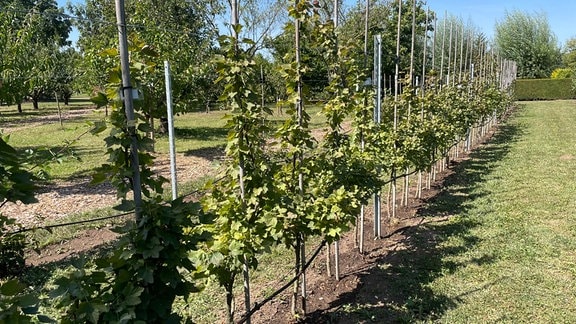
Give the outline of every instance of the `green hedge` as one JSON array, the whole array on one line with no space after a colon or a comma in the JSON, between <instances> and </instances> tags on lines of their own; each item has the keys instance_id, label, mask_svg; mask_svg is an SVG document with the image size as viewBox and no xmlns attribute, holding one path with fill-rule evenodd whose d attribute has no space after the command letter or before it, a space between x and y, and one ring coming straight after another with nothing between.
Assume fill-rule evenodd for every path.
<instances>
[{"instance_id":1,"label":"green hedge","mask_svg":"<svg viewBox=\"0 0 576 324\"><path fill-rule=\"evenodd\" d=\"M572 99L576 98L576 94L572 89L573 79L516 79L514 86L514 93L517 100L544 100L567 99Z\"/></svg>"}]
</instances>

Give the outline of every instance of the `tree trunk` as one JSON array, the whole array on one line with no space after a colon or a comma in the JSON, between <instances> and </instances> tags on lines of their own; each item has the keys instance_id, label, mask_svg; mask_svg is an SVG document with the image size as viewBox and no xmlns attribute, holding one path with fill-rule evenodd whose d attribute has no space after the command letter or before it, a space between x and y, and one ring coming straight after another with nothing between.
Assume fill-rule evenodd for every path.
<instances>
[{"instance_id":1,"label":"tree trunk","mask_svg":"<svg viewBox=\"0 0 576 324\"><path fill-rule=\"evenodd\" d=\"M236 274L232 273L231 276L230 281L224 284L224 287L226 291L227 314L227 319L230 324L234 323L235 308L234 297L233 288Z\"/></svg>"},{"instance_id":2,"label":"tree trunk","mask_svg":"<svg viewBox=\"0 0 576 324\"><path fill-rule=\"evenodd\" d=\"M38 100L37 98L32 98L33 102L33 108L34 110L38 110L39 109L39 105Z\"/></svg>"},{"instance_id":3,"label":"tree trunk","mask_svg":"<svg viewBox=\"0 0 576 324\"><path fill-rule=\"evenodd\" d=\"M23 113L22 107L22 103L20 101L17 105L18 114L19 113Z\"/></svg>"}]
</instances>

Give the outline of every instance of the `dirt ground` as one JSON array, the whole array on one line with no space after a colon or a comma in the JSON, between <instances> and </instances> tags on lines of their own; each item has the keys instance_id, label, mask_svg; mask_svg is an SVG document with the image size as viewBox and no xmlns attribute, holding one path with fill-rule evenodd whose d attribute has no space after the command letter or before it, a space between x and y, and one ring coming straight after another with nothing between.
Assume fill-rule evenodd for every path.
<instances>
[{"instance_id":1,"label":"dirt ground","mask_svg":"<svg viewBox=\"0 0 576 324\"><path fill-rule=\"evenodd\" d=\"M383 210L382 234L381 238L375 238L373 232L373 209L369 206L366 212L364 229L365 237L364 252L360 254L355 231L349 231L339 243L340 254L339 258L340 280L336 280L334 273L334 245L331 246L331 276L327 276L327 249L323 248L321 252L311 265L307 273L307 282L306 317L299 321L294 319L290 307L291 296L289 292L285 292L267 304L252 317L252 323L270 323L274 321L281 323L369 323L373 322L384 323L397 322L398 318L386 318L367 319L352 312L345 315L340 314L341 308L356 305L366 300L376 300L380 298L384 301L387 290L385 278L373 275L373 270L380 266L382 260L390 255L408 248L404 243L412 230L422 225L433 222L443 222L447 220L447 216L426 216L419 212L429 199L433 199L436 194L442 190L442 179L452 172L448 170L438 176L436 183L428 190L423 191L421 199L411 198L408 207L399 207L395 220L391 220ZM377 296L373 292L380 292L383 296Z\"/></svg>"}]
</instances>

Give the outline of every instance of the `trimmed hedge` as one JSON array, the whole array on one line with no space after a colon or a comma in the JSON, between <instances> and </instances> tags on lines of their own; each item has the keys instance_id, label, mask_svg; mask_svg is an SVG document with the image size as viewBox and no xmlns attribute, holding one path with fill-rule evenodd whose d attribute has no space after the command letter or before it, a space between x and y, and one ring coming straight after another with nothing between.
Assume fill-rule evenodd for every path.
<instances>
[{"instance_id":1,"label":"trimmed hedge","mask_svg":"<svg viewBox=\"0 0 576 324\"><path fill-rule=\"evenodd\" d=\"M576 98L576 93L572 90L573 84L573 79L517 79L514 84L514 92L516 100L544 100L567 99L572 99Z\"/></svg>"}]
</instances>

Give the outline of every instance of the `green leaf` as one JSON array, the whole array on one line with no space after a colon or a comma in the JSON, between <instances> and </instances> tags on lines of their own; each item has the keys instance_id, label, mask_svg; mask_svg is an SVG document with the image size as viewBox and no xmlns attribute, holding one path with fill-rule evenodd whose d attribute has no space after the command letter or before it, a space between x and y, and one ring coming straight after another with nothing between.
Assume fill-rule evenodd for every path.
<instances>
[{"instance_id":1,"label":"green leaf","mask_svg":"<svg viewBox=\"0 0 576 324\"><path fill-rule=\"evenodd\" d=\"M118 50L115 48L109 48L100 52L100 56L106 56L113 57L118 55Z\"/></svg>"},{"instance_id":2,"label":"green leaf","mask_svg":"<svg viewBox=\"0 0 576 324\"><path fill-rule=\"evenodd\" d=\"M157 57L160 55L149 45L144 45L140 50L140 54L152 57Z\"/></svg>"},{"instance_id":3,"label":"green leaf","mask_svg":"<svg viewBox=\"0 0 576 324\"><path fill-rule=\"evenodd\" d=\"M6 282L0 286L0 292L2 295L9 296L13 296L22 292L25 288L25 286L15 279L13 279Z\"/></svg>"},{"instance_id":4,"label":"green leaf","mask_svg":"<svg viewBox=\"0 0 576 324\"><path fill-rule=\"evenodd\" d=\"M107 129L107 125L105 121L97 121L93 123L93 127L91 128L90 132L92 135L96 135L101 133L105 130Z\"/></svg>"},{"instance_id":5,"label":"green leaf","mask_svg":"<svg viewBox=\"0 0 576 324\"><path fill-rule=\"evenodd\" d=\"M102 183L107 180L107 178L106 174L102 172L99 172L92 175L92 179L90 183L93 184L97 184Z\"/></svg>"},{"instance_id":6,"label":"green leaf","mask_svg":"<svg viewBox=\"0 0 576 324\"><path fill-rule=\"evenodd\" d=\"M49 317L45 315L37 315L37 319L38 319L40 323L56 323L56 321Z\"/></svg>"},{"instance_id":7,"label":"green leaf","mask_svg":"<svg viewBox=\"0 0 576 324\"><path fill-rule=\"evenodd\" d=\"M139 289L136 289L129 295L125 297L124 303L129 306L135 306L140 304L141 302L140 296L142 292L145 289L141 288L137 288Z\"/></svg>"},{"instance_id":8,"label":"green leaf","mask_svg":"<svg viewBox=\"0 0 576 324\"><path fill-rule=\"evenodd\" d=\"M130 200L123 199L120 205L113 207L113 209L126 212L135 210L135 202Z\"/></svg>"},{"instance_id":9,"label":"green leaf","mask_svg":"<svg viewBox=\"0 0 576 324\"><path fill-rule=\"evenodd\" d=\"M98 108L106 106L109 104L109 100L105 93L101 93L103 92L98 92L96 96L90 98L91 101L96 104Z\"/></svg>"}]
</instances>

